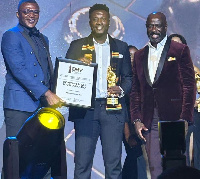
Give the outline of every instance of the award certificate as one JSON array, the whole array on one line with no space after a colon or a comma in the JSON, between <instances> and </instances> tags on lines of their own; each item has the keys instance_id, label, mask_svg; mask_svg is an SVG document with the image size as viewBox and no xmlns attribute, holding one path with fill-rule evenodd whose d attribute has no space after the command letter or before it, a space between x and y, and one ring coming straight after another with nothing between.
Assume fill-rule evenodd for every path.
<instances>
[{"instance_id":1,"label":"award certificate","mask_svg":"<svg viewBox=\"0 0 200 179\"><path fill-rule=\"evenodd\" d=\"M80 107L89 108L93 107L93 100L95 98L96 88L97 64L95 64L87 65L80 61L76 60L67 59L61 58L57 58L56 60L55 71L54 88L54 92L62 99L66 102L67 106L75 106Z\"/></svg>"}]
</instances>

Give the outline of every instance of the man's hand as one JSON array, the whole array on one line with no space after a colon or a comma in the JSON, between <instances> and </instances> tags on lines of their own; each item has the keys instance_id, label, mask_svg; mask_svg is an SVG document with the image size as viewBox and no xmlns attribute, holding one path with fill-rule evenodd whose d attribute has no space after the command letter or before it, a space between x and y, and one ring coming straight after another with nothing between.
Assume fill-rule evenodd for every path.
<instances>
[{"instance_id":1,"label":"man's hand","mask_svg":"<svg viewBox=\"0 0 200 179\"><path fill-rule=\"evenodd\" d=\"M88 65L92 64L91 63L91 60L87 58L83 57L84 58L80 58L79 60Z\"/></svg>"},{"instance_id":2,"label":"man's hand","mask_svg":"<svg viewBox=\"0 0 200 179\"><path fill-rule=\"evenodd\" d=\"M55 108L63 106L65 103L65 101L64 101L55 94L49 90L45 93L45 96L48 103L51 107L55 107Z\"/></svg>"},{"instance_id":3,"label":"man's hand","mask_svg":"<svg viewBox=\"0 0 200 179\"><path fill-rule=\"evenodd\" d=\"M108 89L108 95L113 95L117 97L121 95L121 90L119 86L113 86L109 88Z\"/></svg>"},{"instance_id":4,"label":"man's hand","mask_svg":"<svg viewBox=\"0 0 200 179\"><path fill-rule=\"evenodd\" d=\"M200 99L197 99L195 102L194 107L197 108L198 106L199 103L200 105Z\"/></svg>"},{"instance_id":5,"label":"man's hand","mask_svg":"<svg viewBox=\"0 0 200 179\"><path fill-rule=\"evenodd\" d=\"M136 123L135 121L135 125L134 123L136 133L140 139L144 140L146 143L146 140L142 134L142 130L148 131L148 130L144 125L144 124L138 121Z\"/></svg>"}]
</instances>

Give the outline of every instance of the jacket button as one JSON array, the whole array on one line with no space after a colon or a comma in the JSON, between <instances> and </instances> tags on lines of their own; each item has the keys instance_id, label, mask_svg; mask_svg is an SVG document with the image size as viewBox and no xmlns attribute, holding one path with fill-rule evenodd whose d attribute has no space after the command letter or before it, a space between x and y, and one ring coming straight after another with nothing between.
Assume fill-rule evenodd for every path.
<instances>
[{"instance_id":1,"label":"jacket button","mask_svg":"<svg viewBox=\"0 0 200 179\"><path fill-rule=\"evenodd\" d=\"M34 74L34 77L37 77L37 74Z\"/></svg>"},{"instance_id":2,"label":"jacket button","mask_svg":"<svg viewBox=\"0 0 200 179\"><path fill-rule=\"evenodd\" d=\"M34 63L34 67L35 66L38 64Z\"/></svg>"},{"instance_id":3,"label":"jacket button","mask_svg":"<svg viewBox=\"0 0 200 179\"><path fill-rule=\"evenodd\" d=\"M30 53L31 54L33 54L32 50Z\"/></svg>"}]
</instances>

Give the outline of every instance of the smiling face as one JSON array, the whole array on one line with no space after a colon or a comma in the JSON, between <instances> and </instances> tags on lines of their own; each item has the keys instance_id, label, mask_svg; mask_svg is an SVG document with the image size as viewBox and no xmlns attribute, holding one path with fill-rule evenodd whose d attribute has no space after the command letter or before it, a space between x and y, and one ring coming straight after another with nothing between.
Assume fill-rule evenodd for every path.
<instances>
[{"instance_id":1,"label":"smiling face","mask_svg":"<svg viewBox=\"0 0 200 179\"><path fill-rule=\"evenodd\" d=\"M93 36L98 38L105 37L106 37L108 32L110 22L109 13L104 10L97 10L93 11L90 17L90 22L89 22L92 32Z\"/></svg>"},{"instance_id":2,"label":"smiling face","mask_svg":"<svg viewBox=\"0 0 200 179\"><path fill-rule=\"evenodd\" d=\"M32 3L27 2L23 3L20 7L19 10L16 15L17 15L18 20L19 18L19 23L24 26L28 28L32 28L35 27L38 21L39 17L39 7L37 3Z\"/></svg>"},{"instance_id":3,"label":"smiling face","mask_svg":"<svg viewBox=\"0 0 200 179\"><path fill-rule=\"evenodd\" d=\"M149 15L146 23L147 33L148 36L152 45L155 47L157 47L157 44L162 41L165 36L166 36L167 26L166 20L164 14L160 13L155 13L157 14L151 14Z\"/></svg>"}]
</instances>

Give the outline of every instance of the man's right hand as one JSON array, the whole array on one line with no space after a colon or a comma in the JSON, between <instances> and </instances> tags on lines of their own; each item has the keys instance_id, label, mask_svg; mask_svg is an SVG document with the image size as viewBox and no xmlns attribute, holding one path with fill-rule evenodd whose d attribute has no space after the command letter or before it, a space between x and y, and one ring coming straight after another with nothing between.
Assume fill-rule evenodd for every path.
<instances>
[{"instance_id":1,"label":"man's right hand","mask_svg":"<svg viewBox=\"0 0 200 179\"><path fill-rule=\"evenodd\" d=\"M200 104L200 99L199 99L195 100L195 102L194 107L197 108L198 108L198 104Z\"/></svg>"},{"instance_id":2,"label":"man's right hand","mask_svg":"<svg viewBox=\"0 0 200 179\"><path fill-rule=\"evenodd\" d=\"M138 121L136 123L135 121L135 125L134 123L136 133L140 139L144 140L146 143L146 140L144 136L142 134L142 130L148 131L148 130L144 125L144 124Z\"/></svg>"},{"instance_id":3,"label":"man's right hand","mask_svg":"<svg viewBox=\"0 0 200 179\"><path fill-rule=\"evenodd\" d=\"M65 103L65 101L64 101L55 94L49 90L45 93L45 95L46 99L49 105L56 108L58 107L62 107Z\"/></svg>"}]
</instances>

